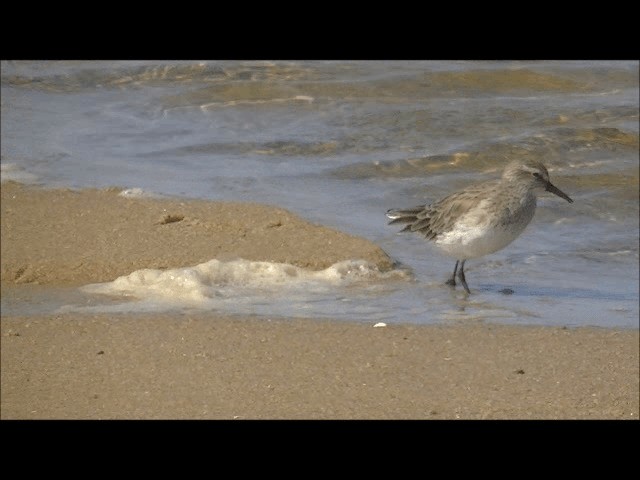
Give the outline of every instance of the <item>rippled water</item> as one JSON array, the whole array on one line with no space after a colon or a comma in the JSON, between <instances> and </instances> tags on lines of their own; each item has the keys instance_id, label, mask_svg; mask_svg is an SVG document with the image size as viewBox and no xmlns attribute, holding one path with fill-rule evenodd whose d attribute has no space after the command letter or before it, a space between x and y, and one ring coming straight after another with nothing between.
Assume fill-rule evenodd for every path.
<instances>
[{"instance_id":1,"label":"rippled water","mask_svg":"<svg viewBox=\"0 0 640 480\"><path fill-rule=\"evenodd\" d=\"M342 318L349 320L413 321L423 323L469 319L517 323L638 327L638 175L639 62L444 62L316 62L162 62L2 62L2 177L52 186L141 188L150 192L219 200L253 201L282 206L306 218L374 241L411 272L408 277L340 287L313 293L284 291L285 295L257 295L261 292L226 292L257 300L234 304L235 313ZM469 183L496 177L508 159L524 156L539 158L549 167L552 181L576 201L570 205L555 196L542 196L536 216L521 238L499 253L467 262L467 278L474 293L470 298L442 286L454 264L417 236L395 234L397 229L386 225L385 210L433 201ZM29 309L29 301L9 304L3 298L3 310ZM52 308L65 304L64 298L51 302ZM515 291L511 296L499 293L506 288ZM78 299L68 294L69 305ZM126 302L132 309L142 304Z\"/></svg>"}]
</instances>

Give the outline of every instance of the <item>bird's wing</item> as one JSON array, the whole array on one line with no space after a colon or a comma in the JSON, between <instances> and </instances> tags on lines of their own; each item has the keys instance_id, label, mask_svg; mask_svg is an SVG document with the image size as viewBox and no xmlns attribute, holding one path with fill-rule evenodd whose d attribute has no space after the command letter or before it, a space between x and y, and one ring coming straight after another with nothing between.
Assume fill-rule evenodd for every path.
<instances>
[{"instance_id":1,"label":"bird's wing","mask_svg":"<svg viewBox=\"0 0 640 480\"><path fill-rule=\"evenodd\" d=\"M457 222L468 212L472 210L479 204L481 196L486 197L487 190L497 186L498 181L490 181L474 186L469 187L464 190L454 193L433 204L423 207L415 216L415 220L408 226L407 230L420 232L425 235L429 240L444 232L452 230Z\"/></svg>"}]
</instances>

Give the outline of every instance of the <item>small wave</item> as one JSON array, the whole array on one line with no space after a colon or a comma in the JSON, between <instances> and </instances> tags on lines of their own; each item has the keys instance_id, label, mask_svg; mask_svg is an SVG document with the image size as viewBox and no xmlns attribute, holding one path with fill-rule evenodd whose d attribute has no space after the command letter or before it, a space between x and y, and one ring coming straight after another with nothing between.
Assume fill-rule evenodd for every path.
<instances>
[{"instance_id":1,"label":"small wave","mask_svg":"<svg viewBox=\"0 0 640 480\"><path fill-rule=\"evenodd\" d=\"M403 158L394 160L361 162L335 168L331 172L334 177L345 179L387 178L401 178L423 176L430 176L437 172L459 171L461 169L486 173L500 172L508 160L519 157L536 158L544 162L550 172L560 172L570 168L580 168L612 165L617 163L609 159L583 160L577 161L563 159L567 154L582 151L587 151L597 154L612 152L634 153L638 150L639 138L637 133L615 128L574 128L560 127L543 132L512 139L507 138L473 145L468 150L410 158Z\"/></svg>"},{"instance_id":2,"label":"small wave","mask_svg":"<svg viewBox=\"0 0 640 480\"><path fill-rule=\"evenodd\" d=\"M313 103L314 99L313 97L305 95L295 95L297 96L286 98L273 98L249 100L233 100L222 102L212 102L199 106L204 111L209 110L214 108L234 106L247 105L273 104L295 102L300 102Z\"/></svg>"},{"instance_id":3,"label":"small wave","mask_svg":"<svg viewBox=\"0 0 640 480\"><path fill-rule=\"evenodd\" d=\"M97 88L119 88L152 84L194 83L194 81L213 82L228 78L222 66L215 63L203 62L179 62L159 63L151 61L133 62L129 61L111 62L71 61L66 62L56 61L39 61L37 62L19 62L9 66L9 74L3 75L3 83L17 87L68 93Z\"/></svg>"}]
</instances>

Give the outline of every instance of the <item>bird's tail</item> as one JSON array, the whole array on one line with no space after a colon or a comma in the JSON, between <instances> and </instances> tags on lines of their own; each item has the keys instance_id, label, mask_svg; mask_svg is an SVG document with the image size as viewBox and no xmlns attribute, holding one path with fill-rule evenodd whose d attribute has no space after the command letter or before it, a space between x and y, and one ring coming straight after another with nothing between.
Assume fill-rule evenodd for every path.
<instances>
[{"instance_id":1,"label":"bird's tail","mask_svg":"<svg viewBox=\"0 0 640 480\"><path fill-rule=\"evenodd\" d=\"M400 231L407 231L411 230L411 226L418 220L418 214L424 210L424 205L420 205L412 208L406 209L390 209L386 212L386 216L391 219L388 225L397 224L406 224L405 228Z\"/></svg>"}]
</instances>

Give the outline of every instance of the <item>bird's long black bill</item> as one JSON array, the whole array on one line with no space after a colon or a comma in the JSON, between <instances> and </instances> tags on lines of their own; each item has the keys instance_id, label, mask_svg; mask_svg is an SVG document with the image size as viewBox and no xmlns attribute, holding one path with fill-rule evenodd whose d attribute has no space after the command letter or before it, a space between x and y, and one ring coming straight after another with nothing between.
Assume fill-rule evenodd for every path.
<instances>
[{"instance_id":1,"label":"bird's long black bill","mask_svg":"<svg viewBox=\"0 0 640 480\"><path fill-rule=\"evenodd\" d=\"M573 203L573 200L566 194L549 182L546 187L546 191L553 193L558 196L564 199L570 203Z\"/></svg>"}]
</instances>

